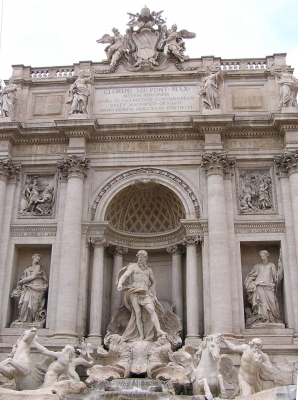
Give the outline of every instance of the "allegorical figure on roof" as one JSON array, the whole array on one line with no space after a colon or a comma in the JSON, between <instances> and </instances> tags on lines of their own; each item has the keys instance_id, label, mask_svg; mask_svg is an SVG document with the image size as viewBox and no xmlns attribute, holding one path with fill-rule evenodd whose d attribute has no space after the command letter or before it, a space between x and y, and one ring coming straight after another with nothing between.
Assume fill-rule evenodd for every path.
<instances>
[{"instance_id":1,"label":"allegorical figure on roof","mask_svg":"<svg viewBox=\"0 0 298 400\"><path fill-rule=\"evenodd\" d=\"M130 19L127 24L129 28L123 36L117 28L112 29L114 36L107 34L104 35L96 42L101 43L109 44L105 49L108 58L103 62L109 62L112 70L116 66L118 61L123 57L123 61L130 68L138 69L143 66L148 66L154 69L166 64L171 55L175 61L183 62L189 58L184 55L185 45L184 39L194 38L197 35L184 29L177 32L177 26L175 23L168 31L164 20L161 15L163 11L155 12L145 6L139 14L128 13Z\"/></svg>"},{"instance_id":2,"label":"allegorical figure on roof","mask_svg":"<svg viewBox=\"0 0 298 400\"><path fill-rule=\"evenodd\" d=\"M298 89L298 81L287 69L286 65L280 66L281 72L277 72L274 63L271 67L271 74L276 76L277 83L280 85L279 104L278 110L280 111L284 108L291 107L296 107L296 100Z\"/></svg>"},{"instance_id":3,"label":"allegorical figure on roof","mask_svg":"<svg viewBox=\"0 0 298 400\"><path fill-rule=\"evenodd\" d=\"M164 46L164 53L167 57L169 54L173 54L180 62L182 62L188 59L189 57L184 55L184 51L186 50L185 43L183 39L188 39L196 37L196 34L188 31L185 29L178 31L177 30L177 25L175 24L173 25L172 25L171 29L167 31L167 36L164 40L165 45Z\"/></svg>"},{"instance_id":4,"label":"allegorical figure on roof","mask_svg":"<svg viewBox=\"0 0 298 400\"><path fill-rule=\"evenodd\" d=\"M223 75L222 71L219 67L218 71L214 73L208 67L205 72L206 76L202 78L199 84L199 95L202 96L203 108L207 110L211 110L220 109L219 91L218 91L220 83L223 81Z\"/></svg>"},{"instance_id":5,"label":"allegorical figure on roof","mask_svg":"<svg viewBox=\"0 0 298 400\"><path fill-rule=\"evenodd\" d=\"M4 87L1 80L0 81L0 105L1 117L9 117L13 119L15 115L15 108L17 101L17 87L13 82L13 78L10 78L8 85Z\"/></svg>"},{"instance_id":6,"label":"allegorical figure on roof","mask_svg":"<svg viewBox=\"0 0 298 400\"><path fill-rule=\"evenodd\" d=\"M88 101L90 94L90 86L91 80L90 71L86 70L87 71L81 70L78 77L74 83L70 86L69 90L69 94L68 98L67 103L71 104L71 109L69 114L88 114L87 105L88 105Z\"/></svg>"},{"instance_id":7,"label":"allegorical figure on roof","mask_svg":"<svg viewBox=\"0 0 298 400\"><path fill-rule=\"evenodd\" d=\"M103 35L103 36L95 42L105 44L109 43L108 44L108 45L104 50L107 56L107 59L103 61L110 64L111 66L115 66L118 60L127 52L128 46L128 36L126 35L121 35L118 29L112 27L113 37L108 34Z\"/></svg>"}]
</instances>

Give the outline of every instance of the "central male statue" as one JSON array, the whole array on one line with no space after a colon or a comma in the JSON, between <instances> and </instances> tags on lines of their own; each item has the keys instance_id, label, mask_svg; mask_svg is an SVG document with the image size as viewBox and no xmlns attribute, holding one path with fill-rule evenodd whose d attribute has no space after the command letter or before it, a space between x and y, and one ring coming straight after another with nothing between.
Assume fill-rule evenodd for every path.
<instances>
[{"instance_id":1,"label":"central male statue","mask_svg":"<svg viewBox=\"0 0 298 400\"><path fill-rule=\"evenodd\" d=\"M133 263L121 269L118 276L117 286L118 290L125 290L124 303L126 307L131 313L131 318L121 338L125 341L143 340L152 341L154 336L154 327L158 337L166 333L160 327L159 317L163 317L164 311L162 305L157 301L155 290L156 283L153 274L152 269L147 266L148 253L141 249L137 254L137 263Z\"/></svg>"}]
</instances>

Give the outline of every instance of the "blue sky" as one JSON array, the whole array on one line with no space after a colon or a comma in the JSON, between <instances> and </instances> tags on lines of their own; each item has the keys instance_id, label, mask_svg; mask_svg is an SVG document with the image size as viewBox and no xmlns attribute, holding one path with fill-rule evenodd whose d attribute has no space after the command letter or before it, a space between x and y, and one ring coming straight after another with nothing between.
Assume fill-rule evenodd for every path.
<instances>
[{"instance_id":1,"label":"blue sky","mask_svg":"<svg viewBox=\"0 0 298 400\"><path fill-rule=\"evenodd\" d=\"M164 10L163 17L167 18L168 28L175 22L178 26L178 30L185 29L197 33L197 38L186 41L187 54L193 58L209 55L214 55L225 59L240 58L265 57L274 53L287 53L287 64L297 69L294 74L298 79L298 0L252 0L248 1L234 0L190 1L180 2L173 0L147 0L143 2L132 0L112 0L108 1L94 0L52 0L48 1L34 0L3 0L4 6L0 58L0 78L7 79L11 76L11 64L22 64L33 67L66 66L82 61L98 62L105 58L104 46L95 42L105 33L111 33L111 28L116 27L124 34L128 20L127 12L138 13L145 4L153 11Z\"/></svg>"}]
</instances>

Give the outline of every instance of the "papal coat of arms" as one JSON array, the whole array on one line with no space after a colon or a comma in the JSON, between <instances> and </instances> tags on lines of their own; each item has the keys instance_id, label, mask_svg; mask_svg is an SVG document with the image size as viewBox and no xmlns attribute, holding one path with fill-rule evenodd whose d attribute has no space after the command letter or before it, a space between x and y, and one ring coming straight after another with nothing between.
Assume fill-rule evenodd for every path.
<instances>
[{"instance_id":1,"label":"papal coat of arms","mask_svg":"<svg viewBox=\"0 0 298 400\"><path fill-rule=\"evenodd\" d=\"M164 20L161 15L164 11L156 12L150 12L149 8L145 6L140 13L134 14L128 13L129 17L128 28L123 36L116 28L112 28L113 36L106 34L96 42L100 43L109 44L105 49L107 58L104 62L109 63L112 69L121 58L127 66L135 70L144 66L148 66L154 69L159 69L163 67L170 58L176 62L183 62L189 58L183 54L186 51L184 39L194 38L197 35L184 29L178 32L176 23L168 30Z\"/></svg>"}]
</instances>

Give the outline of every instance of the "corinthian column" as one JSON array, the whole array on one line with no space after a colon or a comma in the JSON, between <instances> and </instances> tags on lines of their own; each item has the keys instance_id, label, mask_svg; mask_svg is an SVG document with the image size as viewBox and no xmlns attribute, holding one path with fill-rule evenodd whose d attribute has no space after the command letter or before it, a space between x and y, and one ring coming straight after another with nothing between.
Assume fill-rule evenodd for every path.
<instances>
[{"instance_id":1,"label":"corinthian column","mask_svg":"<svg viewBox=\"0 0 298 400\"><path fill-rule=\"evenodd\" d=\"M234 164L234 160L229 160L226 153L202 154L202 167L206 170L207 180L208 204L208 221L209 245L210 292L211 308L211 326L212 332L220 332L228 334L232 334L232 323L231 284L229 256L229 250L226 205L223 177L224 173L228 173Z\"/></svg>"},{"instance_id":2,"label":"corinthian column","mask_svg":"<svg viewBox=\"0 0 298 400\"><path fill-rule=\"evenodd\" d=\"M91 296L90 313L90 329L89 338L95 338L97 343L101 341L102 310L103 302L103 278L104 256L104 248L108 246L108 243L105 238L95 238L90 241L92 246L94 246L93 270L92 273Z\"/></svg>"},{"instance_id":3,"label":"corinthian column","mask_svg":"<svg viewBox=\"0 0 298 400\"><path fill-rule=\"evenodd\" d=\"M180 318L183 323L183 296L182 273L182 255L185 251L183 247L179 245L168 246L166 251L172 254L172 300L175 306L175 312Z\"/></svg>"},{"instance_id":4,"label":"corinthian column","mask_svg":"<svg viewBox=\"0 0 298 400\"><path fill-rule=\"evenodd\" d=\"M121 246L117 246L111 250L111 252L114 258L113 273L112 280L111 301L111 315L121 307L121 293L122 292L117 289L116 281L118 276L118 274L122 267L123 257L123 255L127 253L129 248Z\"/></svg>"},{"instance_id":5,"label":"corinthian column","mask_svg":"<svg viewBox=\"0 0 298 400\"><path fill-rule=\"evenodd\" d=\"M199 242L199 236L188 236L184 238L184 244L186 244L186 300L187 322L187 339L194 339L199 338L199 301L198 278L198 267L197 262L196 247Z\"/></svg>"},{"instance_id":6,"label":"corinthian column","mask_svg":"<svg viewBox=\"0 0 298 400\"><path fill-rule=\"evenodd\" d=\"M297 253L298 255L298 150L292 152L287 152L283 155L275 158L275 161L281 172L289 176L290 188L292 207L293 222L296 248Z\"/></svg>"},{"instance_id":7,"label":"corinthian column","mask_svg":"<svg viewBox=\"0 0 298 400\"><path fill-rule=\"evenodd\" d=\"M77 301L78 297L79 276L81 257L81 227L83 203L83 184L88 166L88 162L86 158L73 155L62 159L58 164L58 168L62 173L62 175L68 179L66 194L61 245L61 253L59 274L58 289L55 332L55 336L76 336Z\"/></svg>"},{"instance_id":8,"label":"corinthian column","mask_svg":"<svg viewBox=\"0 0 298 400\"><path fill-rule=\"evenodd\" d=\"M2 231L2 224L5 205L5 199L7 182L9 178L15 175L18 175L20 171L21 165L19 164L12 164L10 160L7 158L8 159L0 160L0 234Z\"/></svg>"}]
</instances>

